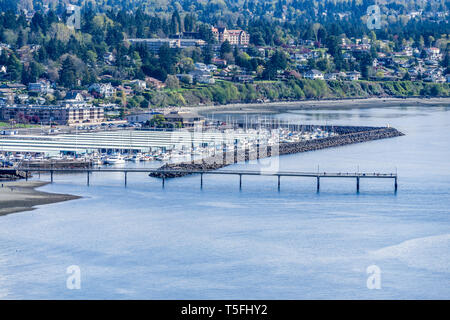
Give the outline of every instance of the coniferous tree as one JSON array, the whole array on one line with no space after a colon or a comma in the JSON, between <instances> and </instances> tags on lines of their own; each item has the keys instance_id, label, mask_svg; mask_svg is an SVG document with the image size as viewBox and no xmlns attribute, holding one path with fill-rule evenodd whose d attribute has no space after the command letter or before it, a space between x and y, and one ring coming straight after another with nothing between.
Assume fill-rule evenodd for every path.
<instances>
[{"instance_id":1,"label":"coniferous tree","mask_svg":"<svg viewBox=\"0 0 450 320\"><path fill-rule=\"evenodd\" d=\"M74 88L77 84L77 71L72 57L68 56L63 60L61 68L59 72L59 83L63 86L67 88Z\"/></svg>"},{"instance_id":2,"label":"coniferous tree","mask_svg":"<svg viewBox=\"0 0 450 320\"><path fill-rule=\"evenodd\" d=\"M21 81L22 72L23 66L19 59L16 57L14 53L12 53L9 57L7 64L7 69L11 81Z\"/></svg>"}]
</instances>

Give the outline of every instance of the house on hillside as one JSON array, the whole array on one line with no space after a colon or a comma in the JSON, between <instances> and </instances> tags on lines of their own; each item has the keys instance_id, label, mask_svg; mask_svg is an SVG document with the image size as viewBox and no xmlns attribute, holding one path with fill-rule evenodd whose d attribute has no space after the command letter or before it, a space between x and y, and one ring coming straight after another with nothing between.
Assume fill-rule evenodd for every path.
<instances>
[{"instance_id":1,"label":"house on hillside","mask_svg":"<svg viewBox=\"0 0 450 320\"><path fill-rule=\"evenodd\" d=\"M322 72L318 70L314 69L312 69L304 73L303 77L306 79L317 80L315 79L323 80L324 78L324 76Z\"/></svg>"},{"instance_id":2,"label":"house on hillside","mask_svg":"<svg viewBox=\"0 0 450 320\"><path fill-rule=\"evenodd\" d=\"M108 98L113 97L116 93L116 89L110 84L112 83L95 83L89 87L89 92L98 94L99 95L103 98Z\"/></svg>"}]
</instances>

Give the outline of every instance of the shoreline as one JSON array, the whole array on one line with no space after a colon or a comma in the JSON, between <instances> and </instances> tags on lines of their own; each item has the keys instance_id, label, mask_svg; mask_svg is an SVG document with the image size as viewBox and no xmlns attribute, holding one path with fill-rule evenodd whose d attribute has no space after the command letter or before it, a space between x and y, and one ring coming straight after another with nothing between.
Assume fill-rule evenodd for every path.
<instances>
[{"instance_id":1,"label":"shoreline","mask_svg":"<svg viewBox=\"0 0 450 320\"><path fill-rule=\"evenodd\" d=\"M36 206L61 202L78 199L80 199L80 196L65 194L50 193L36 190L38 188L49 184L49 182L33 181L10 181L6 182L0 182L0 216L2 216L14 213L34 210Z\"/></svg>"},{"instance_id":2,"label":"shoreline","mask_svg":"<svg viewBox=\"0 0 450 320\"><path fill-rule=\"evenodd\" d=\"M427 105L435 105L446 104L450 105L450 97L436 97L432 98L418 97L405 98L387 97L372 97L368 98L329 99L315 100L281 101L276 102L256 103L239 103L220 105L199 106L195 107L189 106L180 109L191 112L204 113L254 113L276 113L287 110L312 110L334 108L370 108L391 107L394 105L408 106Z\"/></svg>"}]
</instances>

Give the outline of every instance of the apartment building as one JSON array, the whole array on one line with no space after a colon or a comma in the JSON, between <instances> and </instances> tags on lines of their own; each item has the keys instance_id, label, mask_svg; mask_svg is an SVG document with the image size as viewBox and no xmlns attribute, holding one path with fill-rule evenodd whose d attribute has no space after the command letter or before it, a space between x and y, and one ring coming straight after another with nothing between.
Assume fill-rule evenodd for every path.
<instances>
[{"instance_id":1,"label":"apartment building","mask_svg":"<svg viewBox=\"0 0 450 320\"><path fill-rule=\"evenodd\" d=\"M0 119L3 121L15 120L22 123L34 123L66 125L70 125L86 123L99 123L104 121L104 109L101 107L95 107L91 105L78 105L76 106L68 104L66 105L56 105L52 106L34 105L22 105L4 106L0 107Z\"/></svg>"},{"instance_id":2,"label":"apartment building","mask_svg":"<svg viewBox=\"0 0 450 320\"><path fill-rule=\"evenodd\" d=\"M250 35L246 32L242 30L228 30L227 28L221 27L217 28L213 26L211 30L216 40L220 43L222 43L228 40L228 42L232 45L238 45L245 46L249 44L250 39Z\"/></svg>"}]
</instances>

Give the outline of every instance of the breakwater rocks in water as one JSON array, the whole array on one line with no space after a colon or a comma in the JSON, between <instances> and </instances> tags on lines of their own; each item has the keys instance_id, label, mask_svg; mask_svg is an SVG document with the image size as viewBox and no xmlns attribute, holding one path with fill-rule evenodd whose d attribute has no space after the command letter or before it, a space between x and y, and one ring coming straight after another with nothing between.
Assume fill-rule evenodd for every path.
<instances>
[{"instance_id":1,"label":"breakwater rocks in water","mask_svg":"<svg viewBox=\"0 0 450 320\"><path fill-rule=\"evenodd\" d=\"M27 173L29 178L31 176L29 172L28 174L27 172L14 169L0 169L0 180L12 181L13 180L23 179L27 177Z\"/></svg>"},{"instance_id":2,"label":"breakwater rocks in water","mask_svg":"<svg viewBox=\"0 0 450 320\"><path fill-rule=\"evenodd\" d=\"M331 130L339 135L338 136L295 142L281 143L277 146L256 146L255 150L237 150L220 153L213 156L198 160L173 164L165 164L157 171L150 173L150 176L161 178L171 178L180 177L200 171L208 171L220 169L228 165L243 161L255 160L272 156L292 154L335 147L351 144L396 137L405 135L395 128L385 127L363 127L341 126L318 126L323 130Z\"/></svg>"}]
</instances>

